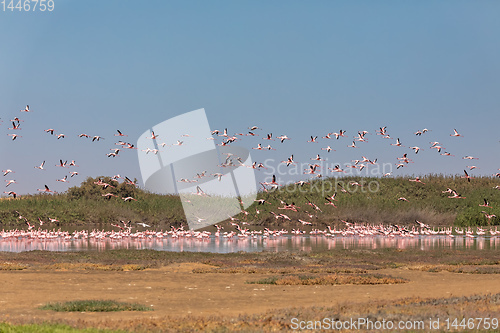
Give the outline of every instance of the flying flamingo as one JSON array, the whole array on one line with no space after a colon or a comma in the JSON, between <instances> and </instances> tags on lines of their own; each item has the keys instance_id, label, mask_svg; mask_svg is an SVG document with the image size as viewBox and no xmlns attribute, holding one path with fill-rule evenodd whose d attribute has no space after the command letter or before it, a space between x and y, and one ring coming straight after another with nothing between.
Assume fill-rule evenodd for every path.
<instances>
[{"instance_id":1,"label":"flying flamingo","mask_svg":"<svg viewBox=\"0 0 500 333\"><path fill-rule=\"evenodd\" d=\"M61 179L57 179L56 181L63 182L69 182L67 179L67 174L65 177Z\"/></svg>"},{"instance_id":2,"label":"flying flamingo","mask_svg":"<svg viewBox=\"0 0 500 333\"><path fill-rule=\"evenodd\" d=\"M119 130L117 130L118 134L113 135L116 136L124 137L122 136L129 136L124 134Z\"/></svg>"},{"instance_id":3,"label":"flying flamingo","mask_svg":"<svg viewBox=\"0 0 500 333\"><path fill-rule=\"evenodd\" d=\"M16 134L7 134L8 136L12 136L12 140L14 140L19 137L23 137Z\"/></svg>"},{"instance_id":4,"label":"flying flamingo","mask_svg":"<svg viewBox=\"0 0 500 333\"><path fill-rule=\"evenodd\" d=\"M399 138L398 137L396 143L390 145L401 147L402 145Z\"/></svg>"},{"instance_id":5,"label":"flying flamingo","mask_svg":"<svg viewBox=\"0 0 500 333\"><path fill-rule=\"evenodd\" d=\"M458 130L454 129L454 133L452 134L450 134L450 136L457 137L463 137L463 135L461 135L456 131Z\"/></svg>"},{"instance_id":6,"label":"flying flamingo","mask_svg":"<svg viewBox=\"0 0 500 333\"><path fill-rule=\"evenodd\" d=\"M151 137L147 137L147 138L152 139L156 139L160 136L159 135L155 135L154 131L152 131L152 133Z\"/></svg>"},{"instance_id":7,"label":"flying flamingo","mask_svg":"<svg viewBox=\"0 0 500 333\"><path fill-rule=\"evenodd\" d=\"M466 178L468 181L469 182L471 181L469 180L474 178L472 177L470 177L466 171L465 169L464 171L465 175L460 177L462 178Z\"/></svg>"},{"instance_id":8,"label":"flying flamingo","mask_svg":"<svg viewBox=\"0 0 500 333\"><path fill-rule=\"evenodd\" d=\"M4 187L7 187L12 184L17 182L14 180L5 180L5 182L7 182L6 186Z\"/></svg>"},{"instance_id":9,"label":"flying flamingo","mask_svg":"<svg viewBox=\"0 0 500 333\"><path fill-rule=\"evenodd\" d=\"M6 191L3 192L6 193L8 195L12 195L14 199L17 197L17 193L13 191L4 192Z\"/></svg>"},{"instance_id":10,"label":"flying flamingo","mask_svg":"<svg viewBox=\"0 0 500 333\"><path fill-rule=\"evenodd\" d=\"M37 189L37 191L45 192L50 193L56 193L55 191L51 191L47 185L46 186L45 184L44 189Z\"/></svg>"},{"instance_id":11,"label":"flying flamingo","mask_svg":"<svg viewBox=\"0 0 500 333\"><path fill-rule=\"evenodd\" d=\"M40 166L36 166L33 168L41 169L39 170L44 170L43 165L44 167L45 162L44 160Z\"/></svg>"},{"instance_id":12,"label":"flying flamingo","mask_svg":"<svg viewBox=\"0 0 500 333\"><path fill-rule=\"evenodd\" d=\"M13 126L12 128L7 128L10 130L16 130L20 129L20 125L19 122L16 126L15 122L12 122Z\"/></svg>"},{"instance_id":13,"label":"flying flamingo","mask_svg":"<svg viewBox=\"0 0 500 333\"><path fill-rule=\"evenodd\" d=\"M286 163L287 167L291 164L292 164L296 163L293 160L293 154L286 160L288 161L281 161L282 163Z\"/></svg>"},{"instance_id":14,"label":"flying flamingo","mask_svg":"<svg viewBox=\"0 0 500 333\"><path fill-rule=\"evenodd\" d=\"M283 143L285 139L286 140L290 140L291 139L286 136L286 135L282 135L282 136L277 137L277 139L280 139L281 143Z\"/></svg>"},{"instance_id":15,"label":"flying flamingo","mask_svg":"<svg viewBox=\"0 0 500 333\"><path fill-rule=\"evenodd\" d=\"M482 200L484 200L484 204L479 204L479 206L484 207L491 208L493 207L489 206L489 202L485 199Z\"/></svg>"}]
</instances>

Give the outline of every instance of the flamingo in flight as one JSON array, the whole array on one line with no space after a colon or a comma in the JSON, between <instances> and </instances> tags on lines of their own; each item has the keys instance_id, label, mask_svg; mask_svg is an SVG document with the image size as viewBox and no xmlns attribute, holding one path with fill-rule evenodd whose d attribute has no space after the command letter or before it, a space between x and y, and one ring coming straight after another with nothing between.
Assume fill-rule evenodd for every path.
<instances>
[{"instance_id":1,"label":"flamingo in flight","mask_svg":"<svg viewBox=\"0 0 500 333\"><path fill-rule=\"evenodd\" d=\"M67 179L67 174L65 177L61 179L57 179L56 181L63 182L69 182Z\"/></svg>"},{"instance_id":2,"label":"flamingo in flight","mask_svg":"<svg viewBox=\"0 0 500 333\"><path fill-rule=\"evenodd\" d=\"M16 130L20 129L20 125L19 122L16 126L15 122L12 122L13 126L12 128L7 128L10 130Z\"/></svg>"},{"instance_id":3,"label":"flamingo in flight","mask_svg":"<svg viewBox=\"0 0 500 333\"><path fill-rule=\"evenodd\" d=\"M286 163L287 167L291 164L292 164L296 163L293 160L293 154L286 160L288 161L281 161L282 163Z\"/></svg>"},{"instance_id":4,"label":"flamingo in flight","mask_svg":"<svg viewBox=\"0 0 500 333\"><path fill-rule=\"evenodd\" d=\"M465 175L460 177L462 178L466 178L468 181L469 182L471 181L469 180L474 178L472 177L470 177L466 171L465 169L464 171Z\"/></svg>"},{"instance_id":5,"label":"flamingo in flight","mask_svg":"<svg viewBox=\"0 0 500 333\"><path fill-rule=\"evenodd\" d=\"M40 166L36 166L33 168L41 169L39 170L44 170L44 167L43 169L45 162L46 161L43 161Z\"/></svg>"},{"instance_id":6,"label":"flamingo in flight","mask_svg":"<svg viewBox=\"0 0 500 333\"><path fill-rule=\"evenodd\" d=\"M450 136L457 137L463 137L463 135L459 134L456 129L454 129L454 133L452 134L450 134Z\"/></svg>"},{"instance_id":7,"label":"flamingo in flight","mask_svg":"<svg viewBox=\"0 0 500 333\"><path fill-rule=\"evenodd\" d=\"M489 208L493 208L489 205L489 201L488 203L487 199L482 199L484 200L484 204L479 204L479 206Z\"/></svg>"},{"instance_id":8,"label":"flamingo in flight","mask_svg":"<svg viewBox=\"0 0 500 333\"><path fill-rule=\"evenodd\" d=\"M6 193L8 195L12 195L14 199L17 197L17 193L13 191L4 192L6 191L3 192Z\"/></svg>"},{"instance_id":9,"label":"flamingo in flight","mask_svg":"<svg viewBox=\"0 0 500 333\"><path fill-rule=\"evenodd\" d=\"M398 137L396 143L391 144L391 145L401 147L402 145L399 138Z\"/></svg>"},{"instance_id":10,"label":"flamingo in flight","mask_svg":"<svg viewBox=\"0 0 500 333\"><path fill-rule=\"evenodd\" d=\"M113 135L116 136L124 137L122 136L129 136L124 134L119 130L117 130L118 134Z\"/></svg>"},{"instance_id":11,"label":"flamingo in flight","mask_svg":"<svg viewBox=\"0 0 500 333\"><path fill-rule=\"evenodd\" d=\"M282 135L276 138L279 139L281 143L283 143L285 139L286 140L290 140L291 139L286 136L286 135Z\"/></svg>"},{"instance_id":12,"label":"flamingo in flight","mask_svg":"<svg viewBox=\"0 0 500 333\"><path fill-rule=\"evenodd\" d=\"M3 174L4 172L3 176L5 176L10 173L15 173L15 172L9 169L5 170L2 170Z\"/></svg>"},{"instance_id":13,"label":"flamingo in flight","mask_svg":"<svg viewBox=\"0 0 500 333\"><path fill-rule=\"evenodd\" d=\"M16 140L16 138L21 137L23 137L16 134L7 134L8 136L12 136L12 140Z\"/></svg>"},{"instance_id":14,"label":"flamingo in flight","mask_svg":"<svg viewBox=\"0 0 500 333\"><path fill-rule=\"evenodd\" d=\"M12 184L17 182L14 180L5 180L5 182L7 182L6 186L4 187L7 187Z\"/></svg>"},{"instance_id":15,"label":"flamingo in flight","mask_svg":"<svg viewBox=\"0 0 500 333\"><path fill-rule=\"evenodd\" d=\"M44 189L37 189L37 191L51 193L56 193L55 191L51 191L47 185L46 186L45 184Z\"/></svg>"},{"instance_id":16,"label":"flamingo in flight","mask_svg":"<svg viewBox=\"0 0 500 333\"><path fill-rule=\"evenodd\" d=\"M153 139L153 140L158 138L159 136L160 135L155 135L154 131L152 131L151 137L147 137L147 138L152 139Z\"/></svg>"},{"instance_id":17,"label":"flamingo in flight","mask_svg":"<svg viewBox=\"0 0 500 333\"><path fill-rule=\"evenodd\" d=\"M30 105L26 105L25 109L19 111L22 112L31 112L29 106Z\"/></svg>"}]
</instances>

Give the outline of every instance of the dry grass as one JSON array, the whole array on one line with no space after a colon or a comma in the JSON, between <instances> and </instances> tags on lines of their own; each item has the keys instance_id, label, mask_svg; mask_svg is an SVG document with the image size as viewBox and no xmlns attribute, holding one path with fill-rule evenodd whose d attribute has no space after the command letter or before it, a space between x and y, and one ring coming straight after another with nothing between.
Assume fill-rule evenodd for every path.
<instances>
[{"instance_id":1,"label":"dry grass","mask_svg":"<svg viewBox=\"0 0 500 333\"><path fill-rule=\"evenodd\" d=\"M423 299L418 297L406 298L395 301L373 301L366 303L347 302L329 307L294 307L283 309L278 309L255 315L225 316L211 316L199 317L195 316L181 317L163 317L116 321L104 320L98 323L88 322L81 320L65 320L63 324L82 329L92 327L100 329L117 330L124 330L130 332L285 332L292 331L292 318L308 321L319 321L328 318L339 321L361 318L368 318L372 321L422 321L428 325L430 317L434 320L440 318L440 326L438 331L446 331L444 319L449 318L497 318L500 311L500 294L489 294L485 295L474 295L466 297L456 297ZM409 330L398 330L398 332L416 332ZM38 319L31 322L37 323L44 322Z\"/></svg>"},{"instance_id":2,"label":"dry grass","mask_svg":"<svg viewBox=\"0 0 500 333\"><path fill-rule=\"evenodd\" d=\"M330 274L326 275L295 275L275 276L253 281L246 282L252 284L261 284L284 285L345 285L349 284L354 285L364 285L387 284L398 284L407 282L407 280L386 275L378 274Z\"/></svg>"}]
</instances>

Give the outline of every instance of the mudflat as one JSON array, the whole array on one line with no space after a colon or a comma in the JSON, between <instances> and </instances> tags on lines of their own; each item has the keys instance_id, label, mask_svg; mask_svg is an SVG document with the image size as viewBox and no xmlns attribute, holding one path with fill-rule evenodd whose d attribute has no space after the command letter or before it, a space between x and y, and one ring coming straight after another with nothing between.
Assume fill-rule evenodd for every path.
<instances>
[{"instance_id":1,"label":"mudflat","mask_svg":"<svg viewBox=\"0 0 500 333\"><path fill-rule=\"evenodd\" d=\"M497 274L467 274L444 271L436 272L428 272L404 268L382 269L377 272L407 279L408 283L371 285L268 285L247 283L268 276L267 274L242 273L231 274L211 273L196 273L197 269L207 268L208 265L193 263L176 263L157 269L147 269L139 271L126 271L42 270L0 271L0 279L2 283L0 298L0 321L29 321L33 319L54 320L63 319L93 321L110 320L117 321L144 318L157 318L165 316L211 316L215 315L230 316L254 314L292 307L329 306L345 302L366 303L376 300L396 300L409 297L435 298L490 293L500 293L500 280ZM154 311L146 312L76 313L60 313L38 309L43 303L87 299L109 299L127 302L135 302L153 307Z\"/></svg>"}]
</instances>

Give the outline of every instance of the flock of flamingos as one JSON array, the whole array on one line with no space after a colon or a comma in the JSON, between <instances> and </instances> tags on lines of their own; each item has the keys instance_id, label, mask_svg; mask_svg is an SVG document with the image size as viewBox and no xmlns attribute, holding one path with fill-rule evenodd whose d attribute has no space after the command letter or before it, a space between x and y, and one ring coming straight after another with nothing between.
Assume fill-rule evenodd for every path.
<instances>
[{"instance_id":1,"label":"flock of flamingos","mask_svg":"<svg viewBox=\"0 0 500 333\"><path fill-rule=\"evenodd\" d=\"M149 225L142 223L135 223L145 230L139 231L132 231L136 226L129 221L111 224L116 230L109 231L99 230L87 230L70 233L66 231L42 229L43 223L59 222L55 217L46 222L39 218L37 223L30 222L18 211L19 219L26 221L26 229L4 230L0 231L0 240L16 239L63 240L88 239L101 240L188 238L202 240L210 238L225 239L263 239L281 237L291 235L297 236L306 234L327 237L416 237L440 235L451 238L462 236L467 238L482 237L500 237L500 231L496 228L445 228L436 230L422 222L416 221L414 226L382 225L366 225L354 224L344 221L345 227L341 229L329 228L323 230L313 229L307 232L299 228L290 230L277 229L250 230L244 227L249 223L230 217L231 231L223 231L223 227L218 225L216 232L187 230L172 227L170 231L152 231ZM226 146L245 137L256 137L261 129L256 126L251 126L246 133L228 134L227 128L223 131L213 130L211 140L220 137L220 146ZM323 178L329 171L333 174L347 172L338 165L323 171L319 162L325 160L317 153L302 173L312 178ZM115 136L120 139L106 156L116 158L122 150L137 149L133 144L121 140L127 135L118 130ZM268 143L258 143L254 150L277 150L269 144L273 140L279 145L291 139L286 135L275 136L270 133L261 137ZM244 165L242 161L235 156L227 156L221 167L244 166L255 169L265 168L263 164L255 162L251 165ZM13 126L8 128L13 133L8 133L12 141L20 142L23 136L17 134L22 128L23 119L15 117L8 122ZM317 136L311 136L307 142L313 143L348 138L345 130L328 133L320 141ZM417 146L410 146L410 151L397 158L396 169L403 168L412 162L408 154L418 154L421 148ZM360 171L378 162L363 156L355 161L347 167ZM321 211L321 204L335 206L336 194L325 197L325 203L308 201L308 205L316 212ZM366 142L368 131L362 130L352 139L352 143L346 146L353 149ZM15 198L21 197L12 189L16 183L16 179L5 179L6 195ZM272 181L259 183L265 192L282 186L273 174ZM432 141L430 148L445 156L453 156L438 141ZM222 178L221 174L208 175L201 171L192 180L180 178L179 182L196 182L203 177L212 177ZM485 198L483 203L478 203L484 210L485 217L491 219L497 216L489 213L490 203ZM186 134L175 143L169 145L165 143L157 144L163 148L183 145L190 135ZM453 189L449 188L443 191L451 199L466 199ZM60 140L64 140L66 135L51 128L42 130ZM473 179L468 172L478 167L474 165L466 165L462 178L469 182ZM387 131L387 127L380 127L375 133L385 139L392 139ZM298 211L296 205L281 201L282 207L275 207L279 209ZM61 161L55 166L63 168L78 167L74 159L70 163ZM96 142L105 138L98 136L92 136L82 133L78 137ZM73 177L79 175L76 170L55 181L68 183L68 176ZM280 162L288 166L297 164L292 155ZM115 175L112 180L117 181L121 178L132 186L138 186L128 178ZM255 211L259 214L258 206L264 204L273 204L263 199L258 199ZM464 137L454 128L448 136L456 138ZM36 191L47 193L55 193L46 185ZM428 128L413 132L417 136L427 135ZM2 171L4 178L16 172L8 168ZM158 150L149 148L139 153L158 154ZM278 219L289 219L287 215L270 212ZM329 145L320 149L327 154L335 150ZM161 140L161 133L156 134L152 131L150 139ZM480 158L467 155L461 158L471 162ZM114 186L99 180L96 184L105 188ZM391 146L404 147L398 137ZM32 166L36 169L44 170L45 160L41 164ZM19 111L23 114L32 112L29 106ZM205 195L200 184L195 194ZM309 221L298 219L302 225L312 225ZM132 197L123 197L124 202L137 200ZM101 195L109 198L116 195L109 192ZM307 184L307 180L300 180L295 184L300 185ZM423 183L417 177L408 181ZM408 201L405 197L399 197L398 201ZM385 173L383 177L390 177L393 173ZM500 177L500 173L496 172L493 176ZM306 212L311 219L313 214ZM500 186L495 187L500 190Z\"/></svg>"}]
</instances>

